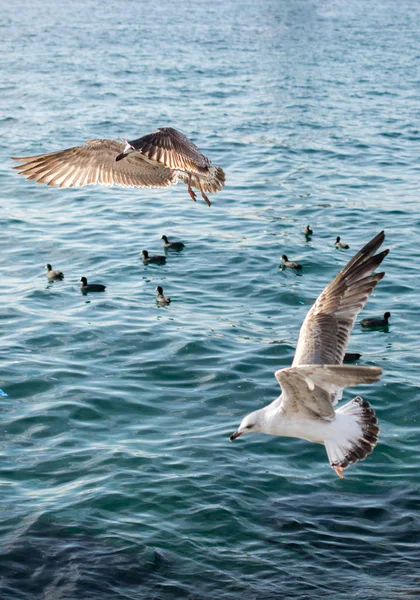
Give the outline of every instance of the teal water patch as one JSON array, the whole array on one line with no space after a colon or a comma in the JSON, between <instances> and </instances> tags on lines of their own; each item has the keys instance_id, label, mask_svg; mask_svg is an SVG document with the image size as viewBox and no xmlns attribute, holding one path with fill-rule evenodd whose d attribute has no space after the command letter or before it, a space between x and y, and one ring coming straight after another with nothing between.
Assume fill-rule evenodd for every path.
<instances>
[{"instance_id":1,"label":"teal water patch","mask_svg":"<svg viewBox=\"0 0 420 600\"><path fill-rule=\"evenodd\" d=\"M257 600L325 598L397 600L418 594L419 477L418 264L419 260L417 82L419 5L415 2L292 3L267 0L239 5L231 0L213 3L105 3L44 4L37 0L23 10L12 4L3 7L4 56L0 127L2 232L0 239L1 408L1 600L184 598L202 600L248 598ZM366 331L356 321L348 350L362 355L358 363L383 368L381 382L345 392L345 400L360 393L375 407L381 428L380 441L372 456L347 470L343 482L331 470L323 447L300 440L255 435L228 442L243 416L273 400L280 392L273 372L291 364L301 324L316 297L358 249L383 228L390 251L382 266L386 273L359 318L393 314L387 330ZM211 197L212 207L190 201L185 184L167 189L87 188L60 190L27 182L11 169L10 157L55 151L95 138L134 138L169 124L186 134L227 174L226 188ZM182 253L168 253L166 265L142 265L141 250L163 255L162 234L186 244ZM105 293L83 295L78 284L81 276L107 286ZM302 274L280 269L282 253L303 265ZM47 282L45 263L64 271L64 281ZM168 307L157 306L155 288L160 284L172 301ZM351 248L338 251L333 245L338 234ZM308 223L315 233L308 240L302 232Z\"/></svg>"}]
</instances>

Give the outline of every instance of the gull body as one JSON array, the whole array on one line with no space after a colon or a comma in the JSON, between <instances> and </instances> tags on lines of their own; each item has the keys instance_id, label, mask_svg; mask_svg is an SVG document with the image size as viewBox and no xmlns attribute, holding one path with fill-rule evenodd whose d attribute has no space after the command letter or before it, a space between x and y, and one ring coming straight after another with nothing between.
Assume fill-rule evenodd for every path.
<instances>
[{"instance_id":1,"label":"gull body","mask_svg":"<svg viewBox=\"0 0 420 600\"><path fill-rule=\"evenodd\" d=\"M255 411L249 415L251 423L255 418L259 423L261 428L260 432L281 437L291 437L303 439L312 442L321 444L331 436L331 422L319 419L314 420L312 416L303 416L298 419L293 415L288 415L287 411L279 410L280 400L282 400L281 394L277 399L260 411ZM335 433L339 436L341 430L346 428L346 420L340 413L336 413L335 421ZM354 429L355 434L360 433L356 425Z\"/></svg>"},{"instance_id":2,"label":"gull body","mask_svg":"<svg viewBox=\"0 0 420 600\"><path fill-rule=\"evenodd\" d=\"M206 203L210 206L210 201L206 193L215 193L225 186L225 174L222 168L213 166L210 160L183 134L171 127L165 127L130 142L108 139L89 140L83 145L55 152L33 156L12 158L22 164L13 168L28 179L51 186L66 187L79 187L98 184L108 186L159 188L168 187L180 181L187 184L190 197L195 201L196 195L192 188L199 190Z\"/></svg>"},{"instance_id":3,"label":"gull body","mask_svg":"<svg viewBox=\"0 0 420 600\"><path fill-rule=\"evenodd\" d=\"M258 432L273 435L301 438L313 442L324 444L331 466L339 476L343 478L343 470L351 464L363 459L373 451L378 439L379 430L375 413L369 404L358 396L336 409L334 407L341 398L343 389L363 383L373 383L379 380L382 370L378 367L354 366L342 365L346 348L356 318L374 288L383 277L384 273L373 273L387 255L388 250L375 254L384 241L384 235L382 231L359 251L318 297L303 322L292 366L275 372L275 376L283 390L280 396L270 404L244 417L237 431L230 436L231 441L246 433Z\"/></svg>"}]
</instances>

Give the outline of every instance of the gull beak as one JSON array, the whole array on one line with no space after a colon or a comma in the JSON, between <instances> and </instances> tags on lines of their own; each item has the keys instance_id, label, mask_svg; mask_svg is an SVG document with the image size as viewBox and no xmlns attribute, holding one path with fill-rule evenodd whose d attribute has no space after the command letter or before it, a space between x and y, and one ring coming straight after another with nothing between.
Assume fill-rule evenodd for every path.
<instances>
[{"instance_id":1,"label":"gull beak","mask_svg":"<svg viewBox=\"0 0 420 600\"><path fill-rule=\"evenodd\" d=\"M231 441L231 442L237 438L241 435L242 435L243 432L237 431L235 432L230 436L229 441Z\"/></svg>"},{"instance_id":2,"label":"gull beak","mask_svg":"<svg viewBox=\"0 0 420 600\"><path fill-rule=\"evenodd\" d=\"M120 154L116 157L116 161L119 161L126 157L129 154L135 151L136 150L130 143L126 141L126 145L122 153Z\"/></svg>"}]
</instances>

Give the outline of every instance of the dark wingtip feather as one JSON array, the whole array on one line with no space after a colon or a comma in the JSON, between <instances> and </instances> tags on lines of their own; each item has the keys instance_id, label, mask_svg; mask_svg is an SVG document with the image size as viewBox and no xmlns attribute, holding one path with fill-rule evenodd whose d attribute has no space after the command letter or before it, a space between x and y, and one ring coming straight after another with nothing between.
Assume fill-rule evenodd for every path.
<instances>
[{"instance_id":1,"label":"dark wingtip feather","mask_svg":"<svg viewBox=\"0 0 420 600\"><path fill-rule=\"evenodd\" d=\"M377 424L377 419L375 411L367 401L358 396L352 400L349 404L359 412L358 421L362 429L362 436L348 448L343 459L337 462L331 463L331 467L344 469L360 460L364 460L368 455L372 453L378 441L380 429Z\"/></svg>"}]
</instances>

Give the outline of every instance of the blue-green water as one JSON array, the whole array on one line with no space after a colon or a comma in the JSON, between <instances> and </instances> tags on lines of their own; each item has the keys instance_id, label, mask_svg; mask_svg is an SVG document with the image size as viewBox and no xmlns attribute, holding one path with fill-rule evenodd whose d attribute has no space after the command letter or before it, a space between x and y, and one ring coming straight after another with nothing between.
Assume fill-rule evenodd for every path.
<instances>
[{"instance_id":1,"label":"blue-green water","mask_svg":"<svg viewBox=\"0 0 420 600\"><path fill-rule=\"evenodd\" d=\"M0 30L3 62L0 89L1 312L0 387L10 395L1 399L0 594L1 600L228 599L402 599L420 597L419 501L419 211L419 3L395 0L216 2L56 2L3 3ZM300 325L312 301L350 257L379 230L386 229L386 277L379 283L362 316L393 313L389 331L364 331L356 324L348 349L362 353L362 363L384 368L381 383L357 389L376 408L381 426L380 444L367 460L348 469L343 482L330 470L324 448L299 440L252 436L229 443L228 437L246 413L271 401L280 392L272 372L291 363ZM184 185L164 190L87 188L63 191L26 181L11 170L10 156L52 151L99 137L132 139L167 124L190 136L227 174L226 189L212 198L213 206L191 202ZM185 242L184 252L170 255L164 267L143 266L139 254L143 248L160 252L162 233ZM82 296L77 282L81 275L108 285L105 294ZM278 269L282 253L303 264L302 276ZM43 267L46 261L65 272L65 281L48 285ZM154 289L160 283L172 300L170 307L156 307ZM332 245L337 234L352 247L338 252ZM300 232L309 222L316 232L310 242Z\"/></svg>"}]
</instances>

